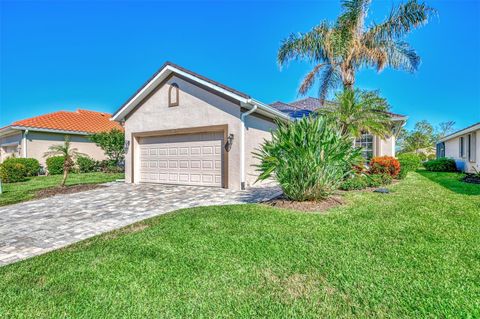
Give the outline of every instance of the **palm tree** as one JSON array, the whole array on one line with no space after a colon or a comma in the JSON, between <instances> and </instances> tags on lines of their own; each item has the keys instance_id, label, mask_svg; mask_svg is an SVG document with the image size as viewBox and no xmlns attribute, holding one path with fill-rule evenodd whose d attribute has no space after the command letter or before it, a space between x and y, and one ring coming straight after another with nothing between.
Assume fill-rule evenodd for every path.
<instances>
[{"instance_id":1,"label":"palm tree","mask_svg":"<svg viewBox=\"0 0 480 319\"><path fill-rule=\"evenodd\" d=\"M54 145L50 146L48 151L44 153L44 157L57 156L64 156L63 173L63 177L60 186L64 188L69 172L73 167L75 163L75 159L80 156L84 156L85 154L78 152L77 148L71 148L69 136L65 136L65 139L63 144Z\"/></svg>"},{"instance_id":2,"label":"palm tree","mask_svg":"<svg viewBox=\"0 0 480 319\"><path fill-rule=\"evenodd\" d=\"M429 16L436 11L424 3L420 3L416 0L409 0L393 9L385 21L379 24L374 23L367 27L365 21L371 0L342 0L343 11L334 25L324 21L307 33L292 34L283 41L278 53L278 63L283 66L292 60L305 60L314 64L314 68L306 75L299 89L299 94L303 95L312 87L316 80L320 78L319 97L323 103L328 92L343 83L344 89L352 89L354 85L356 72L362 67L374 67L379 72L388 67L414 72L419 66L420 58L412 48L403 39L409 32L418 27L427 23Z\"/></svg>"},{"instance_id":3,"label":"palm tree","mask_svg":"<svg viewBox=\"0 0 480 319\"><path fill-rule=\"evenodd\" d=\"M392 134L392 123L390 115L388 114L389 106L386 100L382 98L375 92L371 92L367 91L347 89L336 95L336 101L327 107L319 108L316 113L331 119L335 123L343 136L356 138L361 136L362 133L367 132L385 138Z\"/></svg>"}]
</instances>

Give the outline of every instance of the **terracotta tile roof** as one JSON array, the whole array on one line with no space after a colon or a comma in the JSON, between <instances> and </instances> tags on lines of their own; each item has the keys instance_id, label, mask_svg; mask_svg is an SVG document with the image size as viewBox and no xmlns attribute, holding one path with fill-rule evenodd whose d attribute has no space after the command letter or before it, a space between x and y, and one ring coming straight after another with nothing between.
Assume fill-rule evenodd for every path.
<instances>
[{"instance_id":1,"label":"terracotta tile roof","mask_svg":"<svg viewBox=\"0 0 480 319\"><path fill-rule=\"evenodd\" d=\"M122 126L118 123L110 120L111 114L80 109L74 112L61 111L42 115L35 117L14 122L10 126L20 126L24 127L45 129L69 131L73 131L89 133L95 133L109 131L115 128L116 129L123 130Z\"/></svg>"}]
</instances>

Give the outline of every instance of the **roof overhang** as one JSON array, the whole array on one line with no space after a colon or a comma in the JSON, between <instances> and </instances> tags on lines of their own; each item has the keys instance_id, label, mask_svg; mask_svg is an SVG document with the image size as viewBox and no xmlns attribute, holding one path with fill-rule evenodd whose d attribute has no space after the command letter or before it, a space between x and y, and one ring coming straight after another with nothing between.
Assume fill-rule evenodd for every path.
<instances>
[{"instance_id":1,"label":"roof overhang","mask_svg":"<svg viewBox=\"0 0 480 319\"><path fill-rule=\"evenodd\" d=\"M12 131L19 131L17 130L23 131L27 131L25 130L32 131L42 132L55 133L64 134L83 135L90 135L94 133L80 131L64 130L55 129L43 128L32 127L22 126L9 126L8 128ZM4 135L2 133L4 132L0 131L0 135Z\"/></svg>"},{"instance_id":2,"label":"roof overhang","mask_svg":"<svg viewBox=\"0 0 480 319\"><path fill-rule=\"evenodd\" d=\"M478 130L480 130L480 122L458 131L446 136L438 141L439 142L443 142L469 133Z\"/></svg>"},{"instance_id":3,"label":"roof overhang","mask_svg":"<svg viewBox=\"0 0 480 319\"><path fill-rule=\"evenodd\" d=\"M289 116L259 101L252 99L246 95L237 93L233 90L229 90L221 85L218 85L214 82L172 64L166 63L158 72L117 111L112 116L111 120L117 121L121 121L146 97L161 83L172 74L177 74L221 94L239 102L242 107L251 108L256 105L257 107L257 112L271 118L280 118L286 120L290 120Z\"/></svg>"}]
</instances>

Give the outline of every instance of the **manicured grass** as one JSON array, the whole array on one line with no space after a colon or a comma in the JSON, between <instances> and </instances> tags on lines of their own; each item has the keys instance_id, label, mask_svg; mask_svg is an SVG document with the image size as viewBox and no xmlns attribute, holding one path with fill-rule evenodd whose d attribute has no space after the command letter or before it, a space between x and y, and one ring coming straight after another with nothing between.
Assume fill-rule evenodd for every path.
<instances>
[{"instance_id":1,"label":"manicured grass","mask_svg":"<svg viewBox=\"0 0 480 319\"><path fill-rule=\"evenodd\" d=\"M391 187L391 194L360 192L346 194L348 204L320 214L280 210L261 205L230 206L189 209L162 216L35 258L0 268L0 317L97 318L142 317L169 317L204 318L221 317L318 318L355 317L424 318L472 318L480 316L480 199L477 185L459 184L458 175L422 172L412 173L403 181Z\"/></svg>"},{"instance_id":2,"label":"manicured grass","mask_svg":"<svg viewBox=\"0 0 480 319\"><path fill-rule=\"evenodd\" d=\"M34 199L36 191L51 187L55 187L59 185L62 178L62 175L53 175L51 176L45 176L31 177L28 181L17 183L2 184L3 192L0 196L0 206L8 205L19 202ZM92 184L109 182L118 179L123 178L124 174L89 173L84 173L82 174L70 174L67 180L67 185L88 184Z\"/></svg>"}]
</instances>

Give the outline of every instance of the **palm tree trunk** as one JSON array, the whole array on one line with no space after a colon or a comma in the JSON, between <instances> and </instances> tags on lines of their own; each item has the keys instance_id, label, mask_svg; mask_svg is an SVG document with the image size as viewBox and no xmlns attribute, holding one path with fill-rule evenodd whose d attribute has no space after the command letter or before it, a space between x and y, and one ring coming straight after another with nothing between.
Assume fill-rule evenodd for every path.
<instances>
[{"instance_id":1,"label":"palm tree trunk","mask_svg":"<svg viewBox=\"0 0 480 319\"><path fill-rule=\"evenodd\" d=\"M68 169L64 169L63 176L61 184L61 187L65 187L65 185L68 175Z\"/></svg>"}]
</instances>

